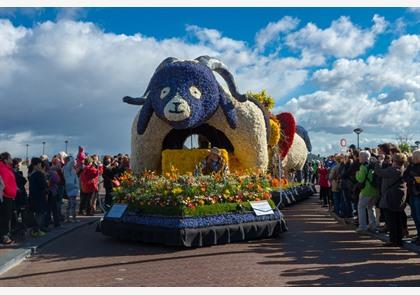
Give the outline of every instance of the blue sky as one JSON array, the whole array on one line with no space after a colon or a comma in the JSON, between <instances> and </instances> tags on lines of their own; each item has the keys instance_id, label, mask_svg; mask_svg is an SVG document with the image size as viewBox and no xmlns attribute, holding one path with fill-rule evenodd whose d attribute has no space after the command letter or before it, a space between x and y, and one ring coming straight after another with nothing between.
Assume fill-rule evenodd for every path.
<instances>
[{"instance_id":1,"label":"blue sky","mask_svg":"<svg viewBox=\"0 0 420 295\"><path fill-rule=\"evenodd\" d=\"M344 137L354 143L353 128L363 126L366 131L362 143L371 147L384 140L395 141L396 136L405 135L415 140L420 139L419 124L420 94L419 52L420 14L419 9L393 8L105 8L71 9L60 8L16 9L0 8L0 74L0 101L12 107L21 106L25 119L3 116L10 119L0 128L0 149L13 149L22 155L24 143L29 142L36 147L44 140L48 140L51 153L62 149L64 139L69 137L74 149L80 144L86 145L91 152L106 153L129 152L129 129L136 110L120 104L120 96L141 94L154 68L168 54L191 59L203 54L213 54L225 62L234 72L243 91L267 89L276 99L276 112L287 111L294 113L299 123L308 129L317 153L325 154L337 152L339 139ZM46 112L54 123L46 123L41 119ZM115 140L106 140L109 133Z\"/></svg>"}]
</instances>

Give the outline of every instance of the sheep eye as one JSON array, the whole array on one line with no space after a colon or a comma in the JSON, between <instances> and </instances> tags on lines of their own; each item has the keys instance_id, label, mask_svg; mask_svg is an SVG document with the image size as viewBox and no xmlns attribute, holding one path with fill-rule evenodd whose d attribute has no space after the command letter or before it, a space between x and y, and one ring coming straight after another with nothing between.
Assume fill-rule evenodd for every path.
<instances>
[{"instance_id":1,"label":"sheep eye","mask_svg":"<svg viewBox=\"0 0 420 295\"><path fill-rule=\"evenodd\" d=\"M202 98L201 97L201 93L200 90L196 87L195 86L191 86L189 89L190 92L192 96L198 99Z\"/></svg>"},{"instance_id":2,"label":"sheep eye","mask_svg":"<svg viewBox=\"0 0 420 295\"><path fill-rule=\"evenodd\" d=\"M170 91L170 87L166 87L162 89L160 96L161 99L165 98L169 93Z\"/></svg>"}]
</instances>

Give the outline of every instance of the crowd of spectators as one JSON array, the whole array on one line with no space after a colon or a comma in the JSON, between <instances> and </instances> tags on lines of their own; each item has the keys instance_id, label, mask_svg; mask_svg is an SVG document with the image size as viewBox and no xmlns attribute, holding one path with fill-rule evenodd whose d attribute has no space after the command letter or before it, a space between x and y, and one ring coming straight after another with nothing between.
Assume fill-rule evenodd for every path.
<instances>
[{"instance_id":1,"label":"crowd of spectators","mask_svg":"<svg viewBox=\"0 0 420 295\"><path fill-rule=\"evenodd\" d=\"M118 186L118 177L130 169L128 155L104 156L102 163L97 155L86 155L81 147L76 158L63 152L55 155L50 161L46 155L32 158L27 168L27 178L22 171L22 159L14 158L7 152L0 154L0 243L9 244L13 242L13 235L20 230L30 230L30 234L34 237L43 236L54 227L59 227L64 223L78 222L77 216L91 216L98 212L97 207L101 203L104 210L112 205L112 198L111 194L113 187ZM104 205L100 201L99 195L101 178L105 192ZM67 199L67 205L63 211L64 199Z\"/></svg>"},{"instance_id":2,"label":"crowd of spectators","mask_svg":"<svg viewBox=\"0 0 420 295\"><path fill-rule=\"evenodd\" d=\"M320 186L320 201L323 207L327 207L338 216L356 224L358 233L375 232L389 232L389 241L383 246L401 246L403 237L409 237L406 209L408 204L417 230L417 236L413 237L412 242L420 246L420 149L415 150L411 153L402 153L396 144L384 143L373 149L358 150L353 146L345 153L338 154L319 160L308 161L305 165L303 172L303 177L305 182L316 184Z\"/></svg>"}]
</instances>

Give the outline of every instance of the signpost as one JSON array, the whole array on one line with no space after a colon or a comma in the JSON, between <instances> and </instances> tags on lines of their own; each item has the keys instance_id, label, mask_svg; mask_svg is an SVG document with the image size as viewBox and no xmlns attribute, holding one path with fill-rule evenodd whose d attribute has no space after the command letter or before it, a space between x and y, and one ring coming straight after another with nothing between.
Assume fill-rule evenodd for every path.
<instances>
[{"instance_id":1,"label":"signpost","mask_svg":"<svg viewBox=\"0 0 420 295\"><path fill-rule=\"evenodd\" d=\"M105 216L105 218L121 219L127 209L128 205L124 204L114 204Z\"/></svg>"},{"instance_id":2,"label":"signpost","mask_svg":"<svg viewBox=\"0 0 420 295\"><path fill-rule=\"evenodd\" d=\"M249 202L254 211L257 216L265 215L269 215L274 214L274 213L268 201L264 200L265 201L257 201Z\"/></svg>"}]
</instances>

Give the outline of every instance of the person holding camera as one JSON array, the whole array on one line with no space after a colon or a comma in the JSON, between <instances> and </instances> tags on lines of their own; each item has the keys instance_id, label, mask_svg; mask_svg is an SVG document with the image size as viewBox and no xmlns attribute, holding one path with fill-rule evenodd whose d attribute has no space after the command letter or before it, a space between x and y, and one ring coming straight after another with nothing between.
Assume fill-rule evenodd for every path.
<instances>
[{"instance_id":1,"label":"person holding camera","mask_svg":"<svg viewBox=\"0 0 420 295\"><path fill-rule=\"evenodd\" d=\"M356 232L362 233L368 230L372 231L376 231L377 229L376 219L374 207L380 192L377 189L373 184L373 169L370 169L369 164L371 157L370 152L366 150L360 151L359 155L360 167L356 174L356 179L358 182L358 186L360 186L360 192L358 206L359 225ZM367 217L369 218L369 225L367 224L368 222ZM367 211L367 215L366 217L366 212Z\"/></svg>"}]
</instances>

